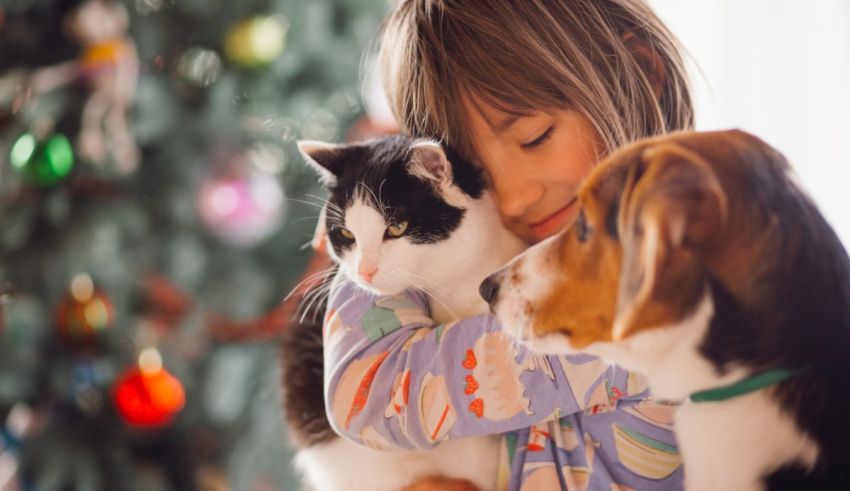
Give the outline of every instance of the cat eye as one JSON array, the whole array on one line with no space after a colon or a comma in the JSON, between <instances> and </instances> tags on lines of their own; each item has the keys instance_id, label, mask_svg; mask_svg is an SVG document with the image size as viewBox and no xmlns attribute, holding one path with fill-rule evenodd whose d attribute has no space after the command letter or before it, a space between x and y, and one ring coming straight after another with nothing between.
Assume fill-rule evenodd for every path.
<instances>
[{"instance_id":1,"label":"cat eye","mask_svg":"<svg viewBox=\"0 0 850 491\"><path fill-rule=\"evenodd\" d=\"M351 240L355 240L355 236L354 235L351 231L346 228L341 226L338 226L334 228L346 239Z\"/></svg>"},{"instance_id":2,"label":"cat eye","mask_svg":"<svg viewBox=\"0 0 850 491\"><path fill-rule=\"evenodd\" d=\"M403 221L396 224L392 224L387 227L386 232L389 237L397 238L403 235L407 229L408 225L408 221Z\"/></svg>"}]
</instances>

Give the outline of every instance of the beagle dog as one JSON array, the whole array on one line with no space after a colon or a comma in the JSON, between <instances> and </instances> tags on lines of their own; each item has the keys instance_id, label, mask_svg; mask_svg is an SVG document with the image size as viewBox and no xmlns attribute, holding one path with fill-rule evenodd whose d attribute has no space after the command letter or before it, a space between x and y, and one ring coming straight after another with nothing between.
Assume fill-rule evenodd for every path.
<instances>
[{"instance_id":1,"label":"beagle dog","mask_svg":"<svg viewBox=\"0 0 850 491\"><path fill-rule=\"evenodd\" d=\"M793 181L785 157L759 139L740 130L702 133L684 132L638 142L612 154L592 172L578 192L579 214L570 228L534 246L484 281L479 290L508 333L534 349L552 353L589 352L646 375L655 397L684 401L676 413L677 436L684 461L687 490L850 490L850 260L839 239L812 202Z\"/></svg>"}]
</instances>

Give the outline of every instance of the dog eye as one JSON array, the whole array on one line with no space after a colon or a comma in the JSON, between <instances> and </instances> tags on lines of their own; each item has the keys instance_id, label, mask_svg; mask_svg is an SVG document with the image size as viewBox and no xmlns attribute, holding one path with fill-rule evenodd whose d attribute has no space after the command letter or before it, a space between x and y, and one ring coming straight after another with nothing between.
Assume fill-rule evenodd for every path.
<instances>
[{"instance_id":1,"label":"dog eye","mask_svg":"<svg viewBox=\"0 0 850 491\"><path fill-rule=\"evenodd\" d=\"M587 239L590 232L584 212L583 208L579 213L576 219L575 229L577 238L579 242L585 242Z\"/></svg>"}]
</instances>

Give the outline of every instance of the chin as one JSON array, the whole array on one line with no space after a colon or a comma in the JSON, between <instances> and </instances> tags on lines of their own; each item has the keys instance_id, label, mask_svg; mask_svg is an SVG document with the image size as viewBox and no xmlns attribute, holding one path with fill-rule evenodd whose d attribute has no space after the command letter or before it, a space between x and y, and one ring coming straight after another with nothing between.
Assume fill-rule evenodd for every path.
<instances>
[{"instance_id":1,"label":"chin","mask_svg":"<svg viewBox=\"0 0 850 491\"><path fill-rule=\"evenodd\" d=\"M543 239L538 238L528 226L524 225L513 225L515 224L507 225L506 223L506 228L515 235L528 245L533 245Z\"/></svg>"}]
</instances>

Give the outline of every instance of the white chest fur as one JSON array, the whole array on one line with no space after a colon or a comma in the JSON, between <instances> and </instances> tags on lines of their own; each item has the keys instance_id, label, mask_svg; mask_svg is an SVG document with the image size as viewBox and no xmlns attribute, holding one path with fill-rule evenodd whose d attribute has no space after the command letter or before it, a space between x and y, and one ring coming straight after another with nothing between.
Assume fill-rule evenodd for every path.
<instances>
[{"instance_id":1,"label":"white chest fur","mask_svg":"<svg viewBox=\"0 0 850 491\"><path fill-rule=\"evenodd\" d=\"M764 489L763 478L784 465L795 462L812 467L818 455L817 445L797 428L793 418L782 410L778 403L770 397L771 387L724 401L697 403L686 401L676 413L676 433L683 459L688 491L756 491ZM692 316L678 324L659 328L638 334L619 343L594 346L592 350L601 356L646 375L653 392L658 397L683 401L692 393L733 383L752 374L739 367L719 376L712 364L701 355L698 348L704 338L715 311L710 297L707 293Z\"/></svg>"},{"instance_id":2,"label":"white chest fur","mask_svg":"<svg viewBox=\"0 0 850 491\"><path fill-rule=\"evenodd\" d=\"M770 398L770 388L725 401L700 403L686 402L676 413L676 429L684 462L688 491L730 490L753 491L764 489L763 478L780 467L795 461L809 467L813 465L818 455L817 445L798 430L792 418L782 412L778 404Z\"/></svg>"}]
</instances>

